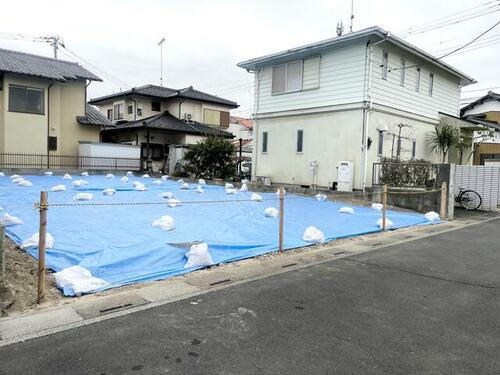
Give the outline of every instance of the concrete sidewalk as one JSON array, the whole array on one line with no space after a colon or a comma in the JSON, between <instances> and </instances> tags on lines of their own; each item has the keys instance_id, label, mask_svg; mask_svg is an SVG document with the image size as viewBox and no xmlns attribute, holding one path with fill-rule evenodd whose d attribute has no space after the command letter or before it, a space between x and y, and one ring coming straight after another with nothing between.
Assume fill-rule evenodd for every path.
<instances>
[{"instance_id":1,"label":"concrete sidewalk","mask_svg":"<svg viewBox=\"0 0 500 375\"><path fill-rule=\"evenodd\" d=\"M172 302L201 295L210 291L218 290L316 264L342 258L376 249L399 244L485 221L484 214L471 219L467 217L461 220L434 225L409 228L356 238L351 240L334 242L323 246L308 248L298 251L288 251L279 255L268 255L195 272L166 280L149 283L137 284L93 295L66 299L62 305L49 307L40 311L0 319L0 347L17 342L46 335L155 307ZM493 216L487 216L485 220L491 220Z\"/></svg>"}]
</instances>

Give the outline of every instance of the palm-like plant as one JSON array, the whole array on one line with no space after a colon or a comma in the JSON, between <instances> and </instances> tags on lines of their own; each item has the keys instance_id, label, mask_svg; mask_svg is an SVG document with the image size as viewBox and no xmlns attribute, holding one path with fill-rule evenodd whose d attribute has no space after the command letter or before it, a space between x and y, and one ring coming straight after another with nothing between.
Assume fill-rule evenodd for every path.
<instances>
[{"instance_id":1,"label":"palm-like plant","mask_svg":"<svg viewBox=\"0 0 500 375\"><path fill-rule=\"evenodd\" d=\"M447 124L440 127L436 125L434 132L430 133L428 139L431 150L442 154L442 163L445 163L450 148L458 143L459 137L457 129L451 125Z\"/></svg>"}]
</instances>

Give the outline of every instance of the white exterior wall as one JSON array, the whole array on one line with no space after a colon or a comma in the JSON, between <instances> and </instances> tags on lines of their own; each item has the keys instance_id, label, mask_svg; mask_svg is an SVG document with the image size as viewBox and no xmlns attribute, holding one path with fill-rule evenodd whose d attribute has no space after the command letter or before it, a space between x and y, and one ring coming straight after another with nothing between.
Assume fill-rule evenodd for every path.
<instances>
[{"instance_id":1,"label":"white exterior wall","mask_svg":"<svg viewBox=\"0 0 500 375\"><path fill-rule=\"evenodd\" d=\"M474 107L464 112L464 115L472 115L481 114L489 112L500 112L500 102L498 101L488 101L483 103L475 105Z\"/></svg>"},{"instance_id":2,"label":"white exterior wall","mask_svg":"<svg viewBox=\"0 0 500 375\"><path fill-rule=\"evenodd\" d=\"M80 142L79 145L79 156L96 157L117 158L121 158L140 159L140 147L138 146L125 145L108 143Z\"/></svg>"}]
</instances>

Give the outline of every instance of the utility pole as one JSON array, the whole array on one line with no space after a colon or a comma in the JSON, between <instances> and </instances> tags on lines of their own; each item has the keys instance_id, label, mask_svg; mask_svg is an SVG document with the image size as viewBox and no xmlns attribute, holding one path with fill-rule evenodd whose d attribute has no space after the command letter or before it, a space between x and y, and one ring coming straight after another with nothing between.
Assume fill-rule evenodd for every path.
<instances>
[{"instance_id":1,"label":"utility pole","mask_svg":"<svg viewBox=\"0 0 500 375\"><path fill-rule=\"evenodd\" d=\"M163 45L165 41L165 37L161 37L163 38L158 42L157 46L160 46L160 86L163 87Z\"/></svg>"},{"instance_id":2,"label":"utility pole","mask_svg":"<svg viewBox=\"0 0 500 375\"><path fill-rule=\"evenodd\" d=\"M60 37L56 35L57 36L52 36L47 38L50 42L50 44L53 48L54 55L54 59L57 59L58 57L58 48L60 41Z\"/></svg>"}]
</instances>

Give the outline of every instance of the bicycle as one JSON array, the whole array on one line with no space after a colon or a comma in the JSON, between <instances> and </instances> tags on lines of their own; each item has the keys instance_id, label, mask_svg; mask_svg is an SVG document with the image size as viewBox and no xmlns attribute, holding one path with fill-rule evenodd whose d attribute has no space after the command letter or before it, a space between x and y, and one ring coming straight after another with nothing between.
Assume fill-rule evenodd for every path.
<instances>
[{"instance_id":1,"label":"bicycle","mask_svg":"<svg viewBox=\"0 0 500 375\"><path fill-rule=\"evenodd\" d=\"M482 199L480 195L476 191L472 190L466 190L462 187L459 187L459 193L455 197L455 202L461 205L464 209L469 210L476 210L480 207L482 203Z\"/></svg>"}]
</instances>

